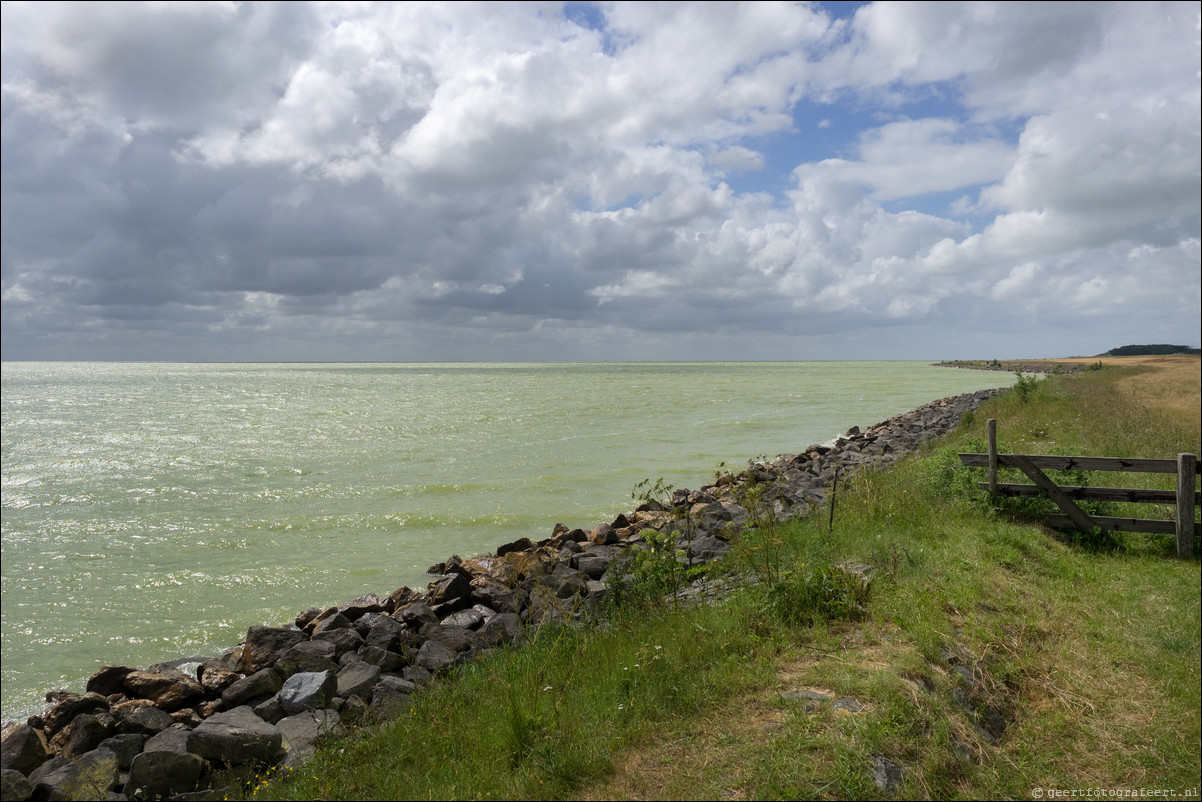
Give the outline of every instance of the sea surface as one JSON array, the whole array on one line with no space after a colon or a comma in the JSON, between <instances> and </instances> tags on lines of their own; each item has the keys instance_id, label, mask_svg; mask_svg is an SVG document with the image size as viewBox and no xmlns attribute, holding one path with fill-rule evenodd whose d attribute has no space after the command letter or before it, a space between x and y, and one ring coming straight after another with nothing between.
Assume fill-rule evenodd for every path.
<instances>
[{"instance_id":1,"label":"sea surface","mask_svg":"<svg viewBox=\"0 0 1202 802\"><path fill-rule=\"evenodd\" d=\"M720 462L740 470L751 458L795 452L947 395L1008 384L1006 374L940 368L914 362L653 363L480 364L6 363L2 364L2 719L22 718L44 707L43 694L58 687L81 691L86 678L107 662L136 666L196 655L211 656L239 642L251 624L289 624L297 612L408 586L425 589L425 568L456 553L466 558L522 536L547 538L556 522L588 528L632 508L631 491L644 478L691 489L710 483Z\"/></svg>"}]
</instances>

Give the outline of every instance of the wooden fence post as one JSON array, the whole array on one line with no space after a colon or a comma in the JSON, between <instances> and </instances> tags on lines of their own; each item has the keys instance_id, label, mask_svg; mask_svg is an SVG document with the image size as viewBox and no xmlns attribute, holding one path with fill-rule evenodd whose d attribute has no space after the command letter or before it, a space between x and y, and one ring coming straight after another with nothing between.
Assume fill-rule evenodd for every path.
<instances>
[{"instance_id":1,"label":"wooden fence post","mask_svg":"<svg viewBox=\"0 0 1202 802\"><path fill-rule=\"evenodd\" d=\"M1179 558L1192 558L1195 532L1194 519L1195 493L1196 455L1189 453L1179 453L1177 462L1178 470L1176 523L1177 553Z\"/></svg>"},{"instance_id":2,"label":"wooden fence post","mask_svg":"<svg viewBox=\"0 0 1202 802\"><path fill-rule=\"evenodd\" d=\"M996 440L996 419L987 419L987 426L988 444L989 452L988 475L989 493L993 496L997 495L997 478L998 458Z\"/></svg>"}]
</instances>

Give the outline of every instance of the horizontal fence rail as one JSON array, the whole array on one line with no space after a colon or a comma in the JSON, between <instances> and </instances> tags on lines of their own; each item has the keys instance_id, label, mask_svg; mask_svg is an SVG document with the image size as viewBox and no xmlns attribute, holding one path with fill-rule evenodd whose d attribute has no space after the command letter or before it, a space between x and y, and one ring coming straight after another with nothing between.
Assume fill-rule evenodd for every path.
<instances>
[{"instance_id":1,"label":"horizontal fence rail","mask_svg":"<svg viewBox=\"0 0 1202 802\"><path fill-rule=\"evenodd\" d=\"M1197 456L1189 453L1179 454L1177 459L1158 459L998 454L996 447L996 421L988 420L989 454L960 453L962 465L988 469L988 481L980 483L980 487L1000 496L1013 497L1048 497L1060 507L1064 514L1047 514L1040 517L1045 524L1059 528L1073 526L1091 532L1095 527L1110 531L1176 534L1178 557L1192 557L1195 529L1194 508L1199 502L1199 495L1195 488ZM1045 474L1043 470L1070 470L1175 473L1178 477L1177 490L1151 490L1107 487L1059 486ZM1087 513L1076 504L1076 500L1086 500L1168 504L1176 504L1176 521L1171 521L1092 515ZM1018 468L1035 484L998 483L997 476L998 467Z\"/></svg>"}]
</instances>

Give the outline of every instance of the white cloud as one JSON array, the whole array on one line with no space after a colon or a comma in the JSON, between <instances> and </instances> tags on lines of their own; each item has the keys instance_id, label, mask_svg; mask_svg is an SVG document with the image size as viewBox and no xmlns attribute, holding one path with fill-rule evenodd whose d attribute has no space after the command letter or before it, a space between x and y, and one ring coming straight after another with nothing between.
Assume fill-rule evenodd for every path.
<instances>
[{"instance_id":1,"label":"white cloud","mask_svg":"<svg viewBox=\"0 0 1202 802\"><path fill-rule=\"evenodd\" d=\"M910 323L946 333L985 309L1000 329L1057 317L1056 326L1135 306L1147 321L1197 330L1200 152L1199 30L1197 4L872 4L840 23L815 6L777 2L600 5L596 30L575 24L553 4L26 5L4 4L4 348L51 342L85 318L119 344L132 319L161 320L163 345L219 330L224 344L243 331L280 349L306 327L324 332L323 353L402 331L439 355L491 330L539 354L553 354L559 339L638 343L650 333L691 350L709 334L734 344L769 335L783 345L817 333ZM828 147L838 157L792 157L780 143ZM815 111L812 125L793 119L802 101ZM187 309L188 327L170 328L179 309Z\"/></svg>"}]
</instances>

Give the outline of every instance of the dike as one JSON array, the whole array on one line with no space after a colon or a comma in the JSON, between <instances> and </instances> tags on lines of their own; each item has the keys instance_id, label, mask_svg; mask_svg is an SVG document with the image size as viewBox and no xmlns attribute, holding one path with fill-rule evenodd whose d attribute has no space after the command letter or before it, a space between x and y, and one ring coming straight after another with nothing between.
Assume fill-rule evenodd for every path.
<instances>
[{"instance_id":1,"label":"dike","mask_svg":"<svg viewBox=\"0 0 1202 802\"><path fill-rule=\"evenodd\" d=\"M428 569L436 577L422 593L403 586L386 596L370 594L336 606L300 612L291 627L251 626L243 643L212 659L172 661L142 669L106 664L87 681L85 694L57 690L46 695L51 708L21 724L5 724L2 743L3 800L95 799L223 799L234 784L247 781L266 766L297 766L311 756L317 738L365 723L384 720L407 707L407 697L457 665L505 645L521 643L529 630L548 622L573 622L596 612L612 573L622 572L626 550L646 547L641 533L649 529L675 536L676 548L692 566L719 559L731 548L730 540L749 516L788 519L824 506L828 486L864 466L885 465L957 426L963 415L1002 390L986 390L935 401L861 431L857 426L829 445L817 445L719 477L715 483L697 490L679 489L587 530L556 524L550 537L534 542L525 537L467 561L455 556Z\"/></svg>"}]
</instances>

